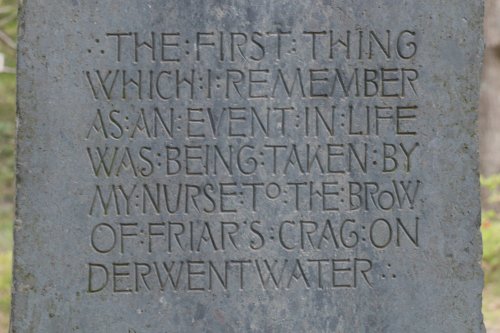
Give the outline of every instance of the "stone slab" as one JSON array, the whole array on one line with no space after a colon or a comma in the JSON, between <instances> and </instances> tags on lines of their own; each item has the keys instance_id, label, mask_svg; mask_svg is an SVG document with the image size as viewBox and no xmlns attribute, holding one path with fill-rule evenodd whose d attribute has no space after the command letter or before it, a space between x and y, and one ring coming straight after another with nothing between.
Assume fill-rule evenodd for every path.
<instances>
[{"instance_id":1,"label":"stone slab","mask_svg":"<svg viewBox=\"0 0 500 333\"><path fill-rule=\"evenodd\" d=\"M179 1L170 0L88 1L25 0L20 21L18 114L17 205L12 333L36 332L149 333L195 332L484 332L481 313L482 276L476 118L482 50L482 1L331 0Z\"/></svg>"}]
</instances>

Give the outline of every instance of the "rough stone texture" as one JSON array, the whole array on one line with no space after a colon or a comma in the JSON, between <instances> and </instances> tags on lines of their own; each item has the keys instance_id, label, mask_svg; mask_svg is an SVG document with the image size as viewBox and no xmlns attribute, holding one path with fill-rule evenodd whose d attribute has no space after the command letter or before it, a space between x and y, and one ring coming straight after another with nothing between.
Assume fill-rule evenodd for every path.
<instances>
[{"instance_id":1,"label":"rough stone texture","mask_svg":"<svg viewBox=\"0 0 500 333\"><path fill-rule=\"evenodd\" d=\"M480 310L482 285L476 113L482 52L482 1L338 1L320 0L216 1L85 1L25 0L20 22L19 75L18 189L12 332L162 332L484 332Z\"/></svg>"}]
</instances>

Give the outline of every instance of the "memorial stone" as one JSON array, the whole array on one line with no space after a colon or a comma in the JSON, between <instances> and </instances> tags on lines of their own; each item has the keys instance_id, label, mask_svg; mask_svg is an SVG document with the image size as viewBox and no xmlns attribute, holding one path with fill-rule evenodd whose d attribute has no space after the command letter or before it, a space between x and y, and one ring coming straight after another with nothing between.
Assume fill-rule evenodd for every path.
<instances>
[{"instance_id":1,"label":"memorial stone","mask_svg":"<svg viewBox=\"0 0 500 333\"><path fill-rule=\"evenodd\" d=\"M330 0L128 0L24 0L20 22L18 108L17 207L12 332L153 333L190 332L326 332L349 333L378 332L484 332L481 311L482 286L479 188L476 120L482 50L482 1Z\"/></svg>"}]
</instances>

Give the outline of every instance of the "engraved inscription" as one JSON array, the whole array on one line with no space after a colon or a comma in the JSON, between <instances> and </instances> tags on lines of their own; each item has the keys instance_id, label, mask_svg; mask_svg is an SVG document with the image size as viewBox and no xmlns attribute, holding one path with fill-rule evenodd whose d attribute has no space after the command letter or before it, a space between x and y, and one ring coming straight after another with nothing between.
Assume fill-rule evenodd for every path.
<instances>
[{"instance_id":1,"label":"engraved inscription","mask_svg":"<svg viewBox=\"0 0 500 333\"><path fill-rule=\"evenodd\" d=\"M82 150L87 162L84 169L92 183L85 194L88 219L85 229L90 259L85 268L88 294L114 293L128 295L156 292L173 293L218 293L257 290L268 292L300 289L332 291L340 289L376 288L397 279L401 263L385 261L385 255L421 250L425 220L422 195L425 184L415 176L423 149L419 129L423 117L419 104L421 79L418 55L421 48L419 31L410 27L399 30L335 30L326 26L320 29L241 31L206 30L188 34L178 31L105 31L96 39L88 40L82 51L90 57L99 57L100 65L82 70L81 77L89 104L86 126L81 129Z\"/></svg>"}]
</instances>

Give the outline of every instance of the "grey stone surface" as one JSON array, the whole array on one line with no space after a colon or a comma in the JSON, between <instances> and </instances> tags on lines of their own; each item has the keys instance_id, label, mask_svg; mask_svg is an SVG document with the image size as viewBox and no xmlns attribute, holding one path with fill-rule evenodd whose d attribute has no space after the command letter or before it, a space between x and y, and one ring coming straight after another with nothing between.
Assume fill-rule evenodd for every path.
<instances>
[{"instance_id":1,"label":"grey stone surface","mask_svg":"<svg viewBox=\"0 0 500 333\"><path fill-rule=\"evenodd\" d=\"M481 309L482 280L476 120L482 45L482 1L331 1L327 0L185 1L83 1L25 0L20 23L19 76L18 188L12 332L172 333L182 332L483 332Z\"/></svg>"}]
</instances>

